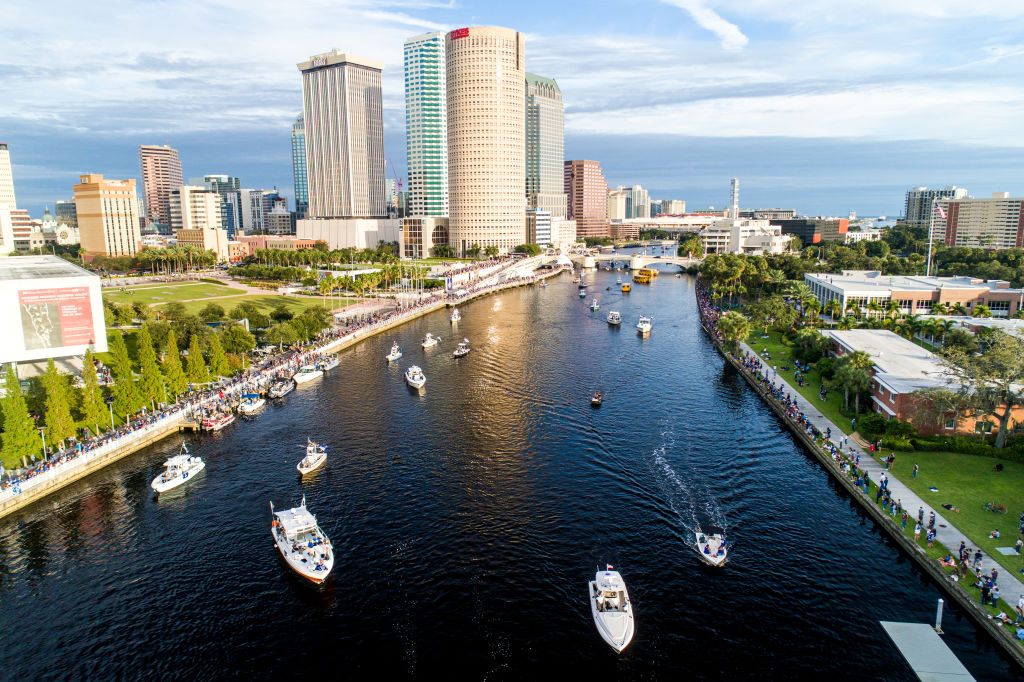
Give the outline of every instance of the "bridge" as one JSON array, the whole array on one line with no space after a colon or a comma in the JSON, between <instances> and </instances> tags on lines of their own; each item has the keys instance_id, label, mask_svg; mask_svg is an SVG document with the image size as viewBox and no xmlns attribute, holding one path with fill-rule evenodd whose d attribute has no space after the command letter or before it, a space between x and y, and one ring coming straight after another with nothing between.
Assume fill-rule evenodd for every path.
<instances>
[{"instance_id":1,"label":"bridge","mask_svg":"<svg viewBox=\"0 0 1024 682\"><path fill-rule=\"evenodd\" d=\"M657 256L642 254L624 254L604 253L594 254L572 253L567 256L576 264L586 268L598 267L599 263L610 262L627 264L630 270L636 270L649 267L654 267L660 264L677 266L684 269L701 263L704 259L681 256Z\"/></svg>"}]
</instances>

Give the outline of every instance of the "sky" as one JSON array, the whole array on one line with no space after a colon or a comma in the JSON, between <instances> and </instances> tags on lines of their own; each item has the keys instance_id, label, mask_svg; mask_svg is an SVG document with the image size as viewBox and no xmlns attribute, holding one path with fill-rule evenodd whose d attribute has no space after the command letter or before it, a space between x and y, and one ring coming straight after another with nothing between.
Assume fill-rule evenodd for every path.
<instances>
[{"instance_id":1,"label":"sky","mask_svg":"<svg viewBox=\"0 0 1024 682\"><path fill-rule=\"evenodd\" d=\"M137 145L169 143L179 150L186 179L214 172L240 176L244 187L275 187L292 197L290 127L301 107L298 62L335 48L384 62L385 154L401 178L405 172L402 42L415 34L474 25L504 25L525 33L527 70L558 80L566 107L566 158L598 159L611 186L641 184L657 199L685 199L690 209L727 204L730 177L739 177L742 207L784 207L809 215L899 215L908 187L958 185L981 197L999 190L1024 195L1024 3L999 0L634 0L545 1L309 0L294 5L256 0L26 1L6 4L0 42L0 141L9 143L18 203L38 218L44 206L69 197L80 173L139 178Z\"/></svg>"}]
</instances>

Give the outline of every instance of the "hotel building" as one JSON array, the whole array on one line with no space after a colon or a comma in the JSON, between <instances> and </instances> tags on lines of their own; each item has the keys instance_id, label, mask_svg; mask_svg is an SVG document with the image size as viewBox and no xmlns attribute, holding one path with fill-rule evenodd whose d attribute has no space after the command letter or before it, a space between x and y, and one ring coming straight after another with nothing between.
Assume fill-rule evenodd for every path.
<instances>
[{"instance_id":1,"label":"hotel building","mask_svg":"<svg viewBox=\"0 0 1024 682\"><path fill-rule=\"evenodd\" d=\"M447 217L449 210L448 179L448 148L445 33L435 32L409 38L404 45L406 132L408 167L409 215L413 217Z\"/></svg>"},{"instance_id":2,"label":"hotel building","mask_svg":"<svg viewBox=\"0 0 1024 682\"><path fill-rule=\"evenodd\" d=\"M165 145L140 145L138 149L143 192L145 216L149 220L170 226L170 192L184 184L182 169L177 150Z\"/></svg>"},{"instance_id":3,"label":"hotel building","mask_svg":"<svg viewBox=\"0 0 1024 682\"><path fill-rule=\"evenodd\" d=\"M564 160L564 191L567 196L567 208L568 218L574 220L578 237L601 237L606 238L610 236L610 226L608 218L608 190L605 178L598 162L590 160Z\"/></svg>"},{"instance_id":4,"label":"hotel building","mask_svg":"<svg viewBox=\"0 0 1024 682\"><path fill-rule=\"evenodd\" d=\"M82 247L85 251L85 259L90 260L97 255L118 256L132 256L139 250L141 243L138 200L136 193L136 183L134 179L118 180L107 180L100 174L87 174L80 176L80 184L74 185L74 194ZM170 206L168 195L168 215Z\"/></svg>"},{"instance_id":5,"label":"hotel building","mask_svg":"<svg viewBox=\"0 0 1024 682\"><path fill-rule=\"evenodd\" d=\"M983 248L992 250L1024 247L1024 198L1010 198L1007 192L992 193L992 198L967 198L956 200L941 200L937 202L946 216L936 211L934 226L934 238L944 240L947 246Z\"/></svg>"}]
</instances>

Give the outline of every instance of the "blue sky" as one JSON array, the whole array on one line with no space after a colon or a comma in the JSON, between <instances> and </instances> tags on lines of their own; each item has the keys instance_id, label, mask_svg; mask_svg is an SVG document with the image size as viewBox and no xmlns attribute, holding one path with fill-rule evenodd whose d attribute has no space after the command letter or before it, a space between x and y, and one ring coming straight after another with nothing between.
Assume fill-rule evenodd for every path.
<instances>
[{"instance_id":1,"label":"blue sky","mask_svg":"<svg viewBox=\"0 0 1024 682\"><path fill-rule=\"evenodd\" d=\"M504 25L526 33L528 70L558 79L566 103L566 157L599 159L610 185L641 183L657 198L685 198L691 208L726 204L729 177L739 176L743 207L787 206L805 214L897 214L908 186L957 184L979 197L1003 190L1022 195L1024 138L1024 3L989 0L800 0L667 0L474 2L467 0L310 0L291 6L260 0L197 0L81 3L62 0L31 4L25 0L6 7L0 42L0 141L10 143L19 206L40 215L43 205L68 196L79 172L99 172L112 177L138 177L137 145L169 143L179 149L186 178L207 173L237 174L248 187L277 187L291 196L290 127L300 106L299 60L336 47L384 62L385 150L401 176L405 169L401 44L410 35L471 25Z\"/></svg>"}]
</instances>

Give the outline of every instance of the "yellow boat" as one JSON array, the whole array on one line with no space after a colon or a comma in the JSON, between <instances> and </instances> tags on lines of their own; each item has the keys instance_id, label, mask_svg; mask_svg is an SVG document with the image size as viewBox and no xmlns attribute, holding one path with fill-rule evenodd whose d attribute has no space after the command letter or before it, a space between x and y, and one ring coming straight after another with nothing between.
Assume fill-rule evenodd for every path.
<instances>
[{"instance_id":1,"label":"yellow boat","mask_svg":"<svg viewBox=\"0 0 1024 682\"><path fill-rule=\"evenodd\" d=\"M622 293L629 293L631 290L631 285L628 283L623 283L621 289Z\"/></svg>"},{"instance_id":2,"label":"yellow boat","mask_svg":"<svg viewBox=\"0 0 1024 682\"><path fill-rule=\"evenodd\" d=\"M637 272L641 275L647 276L652 279L657 278L659 273L657 269L651 268L642 268Z\"/></svg>"},{"instance_id":3,"label":"yellow boat","mask_svg":"<svg viewBox=\"0 0 1024 682\"><path fill-rule=\"evenodd\" d=\"M651 277L648 275L638 273L632 277L634 283L645 284L651 284Z\"/></svg>"}]
</instances>

